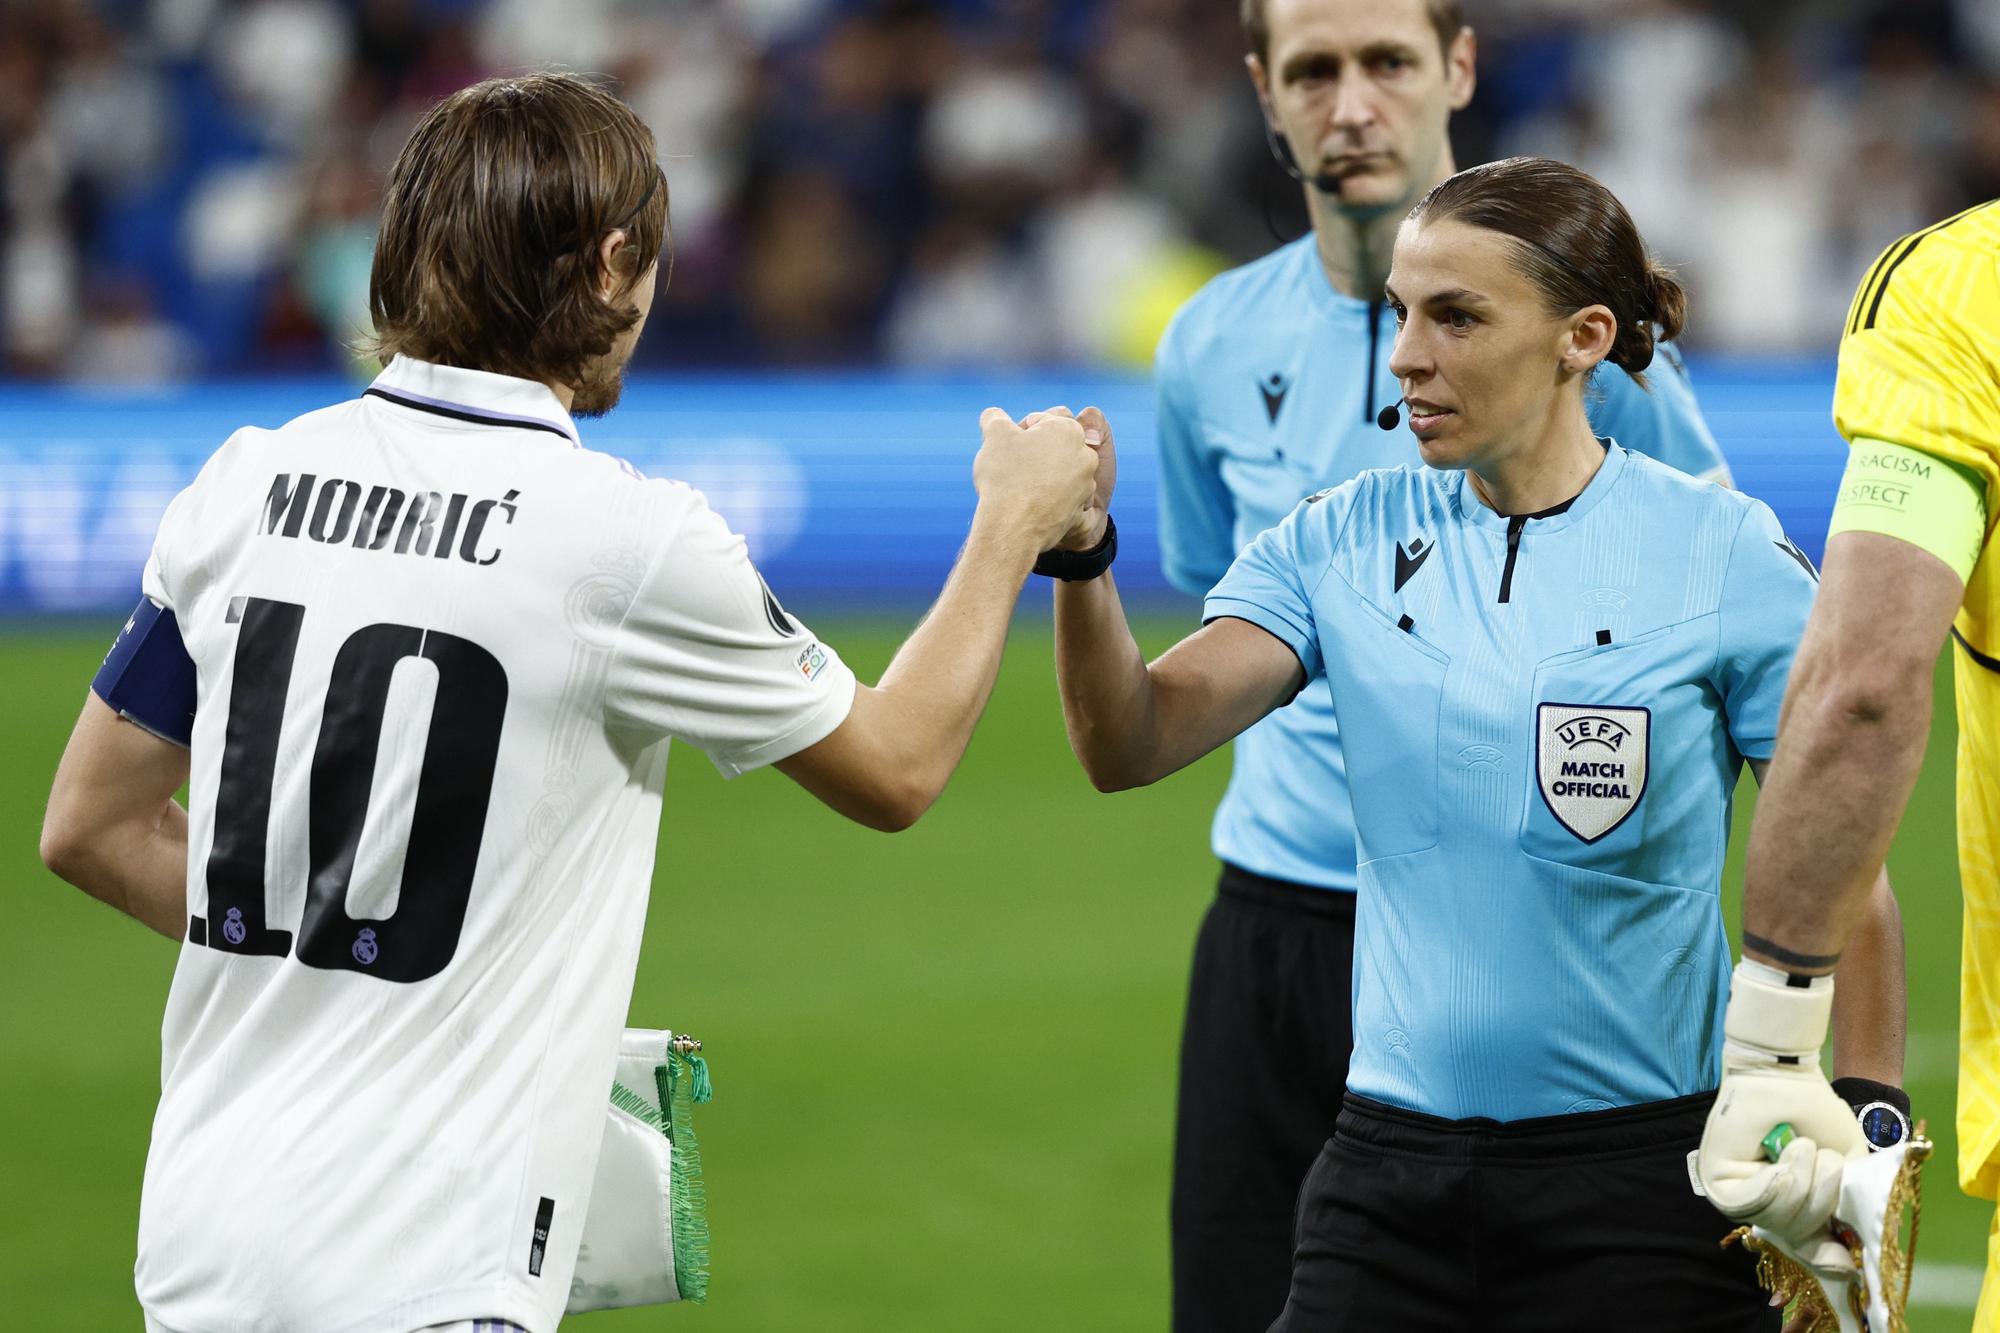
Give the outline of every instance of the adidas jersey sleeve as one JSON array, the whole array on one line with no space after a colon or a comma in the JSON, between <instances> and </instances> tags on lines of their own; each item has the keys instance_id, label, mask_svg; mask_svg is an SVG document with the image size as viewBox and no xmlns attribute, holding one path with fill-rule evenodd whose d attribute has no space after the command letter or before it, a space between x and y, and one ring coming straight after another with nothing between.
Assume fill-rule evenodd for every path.
<instances>
[{"instance_id":1,"label":"adidas jersey sleeve","mask_svg":"<svg viewBox=\"0 0 2000 1333\"><path fill-rule=\"evenodd\" d=\"M1323 663L1311 599L1312 585L1329 565L1318 534L1322 524L1311 522L1313 506L1335 492L1323 492L1306 500L1277 526L1259 535L1243 550L1204 602L1203 623L1226 617L1241 618L1271 633L1292 650L1304 670L1307 683L1323 673ZM1336 490L1352 490L1352 483Z\"/></svg>"},{"instance_id":2,"label":"adidas jersey sleeve","mask_svg":"<svg viewBox=\"0 0 2000 1333\"><path fill-rule=\"evenodd\" d=\"M1737 529L1724 576L1718 619L1718 648L1714 685L1722 701L1730 737L1738 752L1750 759L1769 759L1774 751L1782 702L1791 666L1817 591L1818 578L1807 557L1786 537L1770 507L1756 500Z\"/></svg>"},{"instance_id":3,"label":"adidas jersey sleeve","mask_svg":"<svg viewBox=\"0 0 2000 1333\"><path fill-rule=\"evenodd\" d=\"M1597 380L1602 396L1590 409L1593 431L1689 475L1730 484L1730 469L1699 407L1678 349L1671 343L1660 344L1644 388L1617 366L1600 370Z\"/></svg>"},{"instance_id":4,"label":"adidas jersey sleeve","mask_svg":"<svg viewBox=\"0 0 2000 1333\"><path fill-rule=\"evenodd\" d=\"M1214 451L1204 446L1191 394L1191 378L1180 348L1179 319L1163 335L1156 357L1154 377L1160 477L1159 530L1163 574L1171 585L1193 596L1204 596L1229 568L1234 554L1234 500L1220 473Z\"/></svg>"},{"instance_id":5,"label":"adidas jersey sleeve","mask_svg":"<svg viewBox=\"0 0 2000 1333\"><path fill-rule=\"evenodd\" d=\"M141 591L146 598L171 611L180 610L175 593L179 582L168 575L167 553L176 547L175 533L179 519L191 505L191 487L176 495L163 512L154 541L141 573Z\"/></svg>"},{"instance_id":6,"label":"adidas jersey sleeve","mask_svg":"<svg viewBox=\"0 0 2000 1333\"><path fill-rule=\"evenodd\" d=\"M1834 404L1835 427L1850 442L1871 438L1911 448L1970 469L1984 482L1988 515L2000 515L2000 256L1991 247L1961 242L1956 227L1907 237L1885 252L1858 290L1840 349Z\"/></svg>"},{"instance_id":7,"label":"adidas jersey sleeve","mask_svg":"<svg viewBox=\"0 0 2000 1333\"><path fill-rule=\"evenodd\" d=\"M750 561L743 541L699 498L669 543L653 558L616 635L606 683L606 709L614 719L645 734L676 737L703 750L726 777L785 759L825 737L844 721L852 703L856 678L834 651L783 610Z\"/></svg>"}]
</instances>

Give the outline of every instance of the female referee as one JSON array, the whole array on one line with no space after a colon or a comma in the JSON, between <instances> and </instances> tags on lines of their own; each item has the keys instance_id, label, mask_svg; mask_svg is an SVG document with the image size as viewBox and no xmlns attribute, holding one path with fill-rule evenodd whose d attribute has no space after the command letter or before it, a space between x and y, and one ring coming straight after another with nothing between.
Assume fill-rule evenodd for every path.
<instances>
[{"instance_id":1,"label":"female referee","mask_svg":"<svg viewBox=\"0 0 2000 1333\"><path fill-rule=\"evenodd\" d=\"M1743 1252L1718 1246L1729 1224L1692 1191L1687 1164L1719 1076L1730 955L1718 902L1732 791L1742 763L1770 758L1786 677L1817 577L1764 504L1593 437L1584 410L1589 374L1606 359L1638 376L1682 322L1683 291L1648 255L1623 206L1587 174L1545 159L1513 159L1453 175L1413 208L1395 245L1387 298L1400 326L1392 360L1426 467L1376 471L1314 496L1248 547L1206 601L1204 628L1147 666L1129 631L1107 568L1116 533L1098 510L1040 568L1057 576L1057 660L1070 741L1095 785L1106 791L1151 783L1219 746L1325 674L1343 739L1360 851L1352 1054L1345 1107L1300 1196L1292 1291L1275 1329L1562 1330L1607 1326L1688 1333L1777 1327ZM1900 928L1884 882L1875 901L1878 947L1842 972L1871 1021L1843 1025L1840 1072L1899 1083L1903 1027ZM1109 447L1108 426L1090 409L1082 423Z\"/></svg>"}]
</instances>

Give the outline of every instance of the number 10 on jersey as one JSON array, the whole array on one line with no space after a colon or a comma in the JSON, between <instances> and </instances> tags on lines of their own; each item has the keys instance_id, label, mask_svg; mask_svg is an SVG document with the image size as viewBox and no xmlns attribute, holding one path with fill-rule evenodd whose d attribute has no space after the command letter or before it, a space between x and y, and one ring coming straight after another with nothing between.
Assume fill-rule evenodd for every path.
<instances>
[{"instance_id":1,"label":"number 10 on jersey","mask_svg":"<svg viewBox=\"0 0 2000 1333\"><path fill-rule=\"evenodd\" d=\"M230 619L239 623L222 765L216 793L214 838L206 869L208 915L190 917L190 943L235 953L296 958L309 967L358 972L394 982L416 982L440 973L455 953L474 878L492 787L507 696L506 672L489 651L457 635L392 623L370 624L347 637L335 655L312 762L308 801L308 868L298 937L267 920L266 854L280 736L305 606L247 596L231 601ZM369 802L392 676L405 658L429 660L437 672L436 696L421 762L396 911L381 920L353 919L345 907Z\"/></svg>"}]
</instances>

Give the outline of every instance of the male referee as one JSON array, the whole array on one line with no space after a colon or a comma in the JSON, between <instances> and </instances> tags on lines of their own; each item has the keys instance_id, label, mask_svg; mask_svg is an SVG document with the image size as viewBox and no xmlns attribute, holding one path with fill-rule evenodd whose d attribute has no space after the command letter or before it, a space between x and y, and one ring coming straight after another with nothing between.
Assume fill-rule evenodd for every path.
<instances>
[{"instance_id":1,"label":"male referee","mask_svg":"<svg viewBox=\"0 0 2000 1333\"><path fill-rule=\"evenodd\" d=\"M1895 242L1864 278L1843 333L1834 405L1835 425L1852 446L1830 526L1823 586L1794 665L1776 751L1751 833L1743 913L1743 952L1727 1012L1724 1080L1703 1139L1700 1170L1709 1196L1727 1213L1805 1238L1825 1227L1854 1130L1818 1073L1836 967L1910 796L1929 736L1936 657L1952 643L1958 715L1957 820L1964 913L1958 1101L1959 1181L1972 1196L2000 1199L2000 539L2000 201L1990 202ZM2000 1333L2000 1217L1996 1216L1975 1330ZM1800 1135L1773 1164L1763 1160L1762 1137L1783 1121Z\"/></svg>"},{"instance_id":2,"label":"male referee","mask_svg":"<svg viewBox=\"0 0 2000 1333\"><path fill-rule=\"evenodd\" d=\"M1203 597L1255 535L1277 524L1303 497L1372 469L1419 461L1412 437L1396 427L1397 383L1388 366L1397 328L1382 294L1398 225L1415 201L1456 171L1447 122L1474 94L1475 38L1457 0L1241 0L1249 69L1279 161L1301 182L1312 229L1306 236L1211 282L1177 314L1156 355L1162 481L1161 543L1166 576L1185 593ZM1292 1271L1293 1207L1301 1181L1335 1126L1349 1060L1356 843L1327 684L1322 681L1237 739L1232 780L1213 824L1213 847L1223 869L1196 946L1181 1055L1172 1209L1174 1327L1184 1332L1265 1328L1284 1306ZM1726 467L1669 345L1646 392L1615 366L1600 371L1590 412L1594 431L1689 473L1727 482ZM1393 551L1399 584L1422 568L1432 549L1417 541Z\"/></svg>"}]
</instances>

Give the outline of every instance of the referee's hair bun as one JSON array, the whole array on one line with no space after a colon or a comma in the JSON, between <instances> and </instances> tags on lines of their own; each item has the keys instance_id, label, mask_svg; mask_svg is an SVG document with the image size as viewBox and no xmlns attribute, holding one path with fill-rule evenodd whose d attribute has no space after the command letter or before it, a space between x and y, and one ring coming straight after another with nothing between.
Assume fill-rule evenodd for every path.
<instances>
[{"instance_id":1,"label":"referee's hair bun","mask_svg":"<svg viewBox=\"0 0 2000 1333\"><path fill-rule=\"evenodd\" d=\"M1641 289L1631 311L1618 311L1618 330L1607 360L1632 374L1643 373L1653 361L1657 341L1674 339L1682 331L1686 309L1686 292L1670 269L1649 258L1639 285Z\"/></svg>"}]
</instances>

